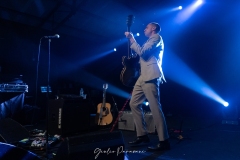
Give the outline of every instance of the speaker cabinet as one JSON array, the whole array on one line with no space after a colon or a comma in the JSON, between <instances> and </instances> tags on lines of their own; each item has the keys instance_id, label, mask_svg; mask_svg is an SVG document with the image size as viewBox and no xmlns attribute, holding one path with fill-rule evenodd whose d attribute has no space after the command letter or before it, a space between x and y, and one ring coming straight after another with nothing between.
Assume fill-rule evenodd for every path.
<instances>
[{"instance_id":1,"label":"speaker cabinet","mask_svg":"<svg viewBox=\"0 0 240 160\"><path fill-rule=\"evenodd\" d=\"M89 134L72 137L67 137L61 145L58 150L55 159L58 160L96 160L94 159L101 160L113 159L118 160L124 160L124 142L122 134L120 131L115 131L113 132L107 132L89 133Z\"/></svg>"},{"instance_id":2,"label":"speaker cabinet","mask_svg":"<svg viewBox=\"0 0 240 160\"><path fill-rule=\"evenodd\" d=\"M14 120L10 118L0 119L0 142L3 142L12 144L16 143L25 138L29 138L29 132L20 124Z\"/></svg>"},{"instance_id":3,"label":"speaker cabinet","mask_svg":"<svg viewBox=\"0 0 240 160\"><path fill-rule=\"evenodd\" d=\"M67 136L88 130L90 127L90 103L81 99L58 99L56 100L49 100L48 123L49 129L48 127L48 132L51 136L52 135L58 134L63 136Z\"/></svg>"}]
</instances>

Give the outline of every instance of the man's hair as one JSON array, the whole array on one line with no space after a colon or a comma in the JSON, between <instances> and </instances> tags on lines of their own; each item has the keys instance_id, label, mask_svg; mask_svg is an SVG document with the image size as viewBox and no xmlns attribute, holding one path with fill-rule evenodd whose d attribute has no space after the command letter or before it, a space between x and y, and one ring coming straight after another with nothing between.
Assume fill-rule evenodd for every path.
<instances>
[{"instance_id":1,"label":"man's hair","mask_svg":"<svg viewBox=\"0 0 240 160\"><path fill-rule=\"evenodd\" d=\"M159 24L155 22L153 22L149 23L153 25L157 28L155 29L156 33L159 33L161 30L161 28Z\"/></svg>"}]
</instances>

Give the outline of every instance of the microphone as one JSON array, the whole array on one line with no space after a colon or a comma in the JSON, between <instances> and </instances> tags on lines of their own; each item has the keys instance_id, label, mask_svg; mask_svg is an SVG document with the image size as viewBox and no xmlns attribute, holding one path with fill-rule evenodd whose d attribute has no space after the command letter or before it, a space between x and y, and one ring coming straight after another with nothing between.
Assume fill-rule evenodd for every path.
<instances>
[{"instance_id":1,"label":"microphone","mask_svg":"<svg viewBox=\"0 0 240 160\"><path fill-rule=\"evenodd\" d=\"M53 35L55 36L44 36L44 38L50 38L48 39L57 38L61 37L57 34Z\"/></svg>"}]
</instances>

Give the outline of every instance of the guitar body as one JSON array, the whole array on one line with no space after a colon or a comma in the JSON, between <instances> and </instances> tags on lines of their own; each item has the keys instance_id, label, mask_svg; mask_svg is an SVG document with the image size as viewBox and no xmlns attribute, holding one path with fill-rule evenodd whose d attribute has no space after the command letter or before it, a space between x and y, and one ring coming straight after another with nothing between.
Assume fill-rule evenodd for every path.
<instances>
[{"instance_id":1,"label":"guitar body","mask_svg":"<svg viewBox=\"0 0 240 160\"><path fill-rule=\"evenodd\" d=\"M105 106L101 106L104 104L103 103L99 103L97 107L96 123L99 125L108 125L112 122L113 118L112 114L111 113L111 107L110 103L105 103ZM102 119L99 119L99 115L101 114L102 111Z\"/></svg>"},{"instance_id":2,"label":"guitar body","mask_svg":"<svg viewBox=\"0 0 240 160\"><path fill-rule=\"evenodd\" d=\"M106 91L108 87L108 84L103 84L103 102L98 104L97 109L97 113L95 121L98 125L108 125L112 122L113 118L111 112L111 105L108 103L106 103Z\"/></svg>"},{"instance_id":3,"label":"guitar body","mask_svg":"<svg viewBox=\"0 0 240 160\"><path fill-rule=\"evenodd\" d=\"M121 72L120 77L121 82L126 86L131 87L133 87L135 83L140 75L139 59L138 55L137 57L126 58L128 57L124 56L122 58L122 63L124 67Z\"/></svg>"}]
</instances>

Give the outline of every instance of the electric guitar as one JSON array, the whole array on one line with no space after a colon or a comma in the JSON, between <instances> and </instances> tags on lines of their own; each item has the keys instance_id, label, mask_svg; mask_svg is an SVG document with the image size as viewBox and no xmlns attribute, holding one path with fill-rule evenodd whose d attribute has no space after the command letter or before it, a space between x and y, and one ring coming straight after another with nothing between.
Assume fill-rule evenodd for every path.
<instances>
[{"instance_id":1,"label":"electric guitar","mask_svg":"<svg viewBox=\"0 0 240 160\"><path fill-rule=\"evenodd\" d=\"M124 67L121 72L120 77L121 82L126 86L131 87L133 87L138 78L140 74L139 57L137 54L133 55L131 50L130 47L130 42L128 39L128 55L127 57L125 56L122 57L122 63ZM129 15L127 21L127 31L130 32L130 26L132 25L134 17L132 16L134 15Z\"/></svg>"},{"instance_id":2,"label":"electric guitar","mask_svg":"<svg viewBox=\"0 0 240 160\"><path fill-rule=\"evenodd\" d=\"M111 123L113 119L113 117L111 113L111 107L110 103L106 103L106 91L108 87L108 84L103 84L103 102L98 104L97 109L97 111L96 120L95 120L98 125L107 125Z\"/></svg>"}]
</instances>

